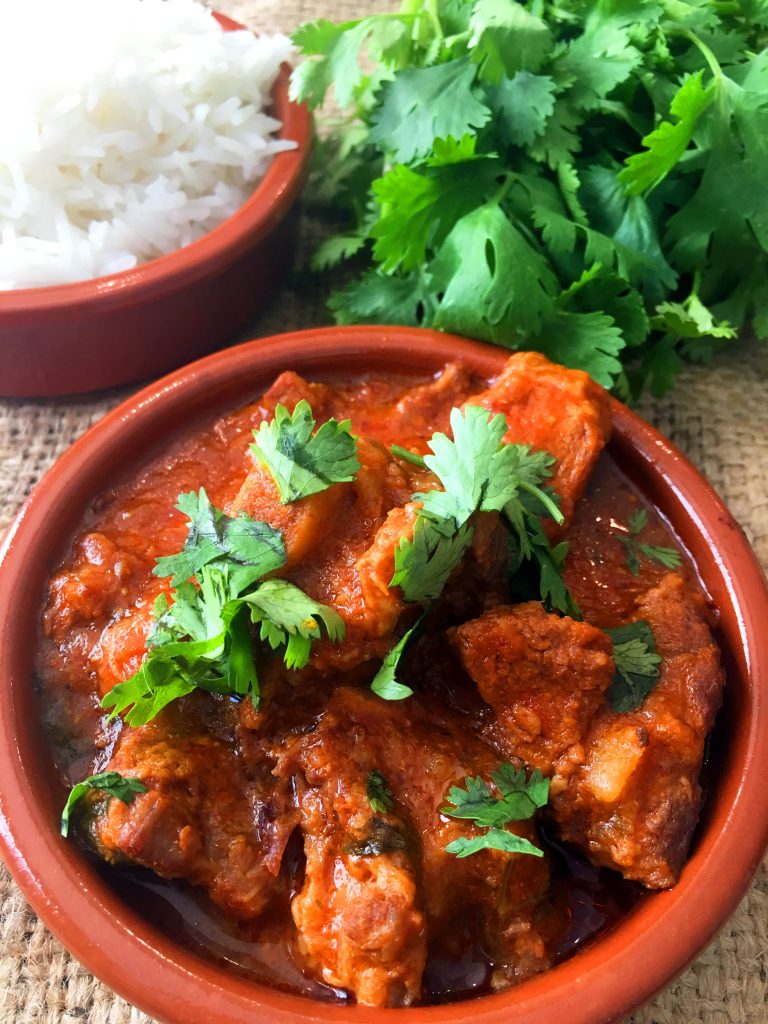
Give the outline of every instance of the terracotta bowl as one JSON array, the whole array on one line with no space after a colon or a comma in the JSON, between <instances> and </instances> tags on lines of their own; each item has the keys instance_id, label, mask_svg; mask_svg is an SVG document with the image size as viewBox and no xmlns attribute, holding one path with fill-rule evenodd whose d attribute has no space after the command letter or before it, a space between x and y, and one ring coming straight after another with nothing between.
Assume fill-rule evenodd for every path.
<instances>
[{"instance_id":1,"label":"terracotta bowl","mask_svg":"<svg viewBox=\"0 0 768 1024\"><path fill-rule=\"evenodd\" d=\"M284 124L278 136L298 142L298 149L277 154L260 184L237 212L200 239L183 248L120 273L71 284L0 292L0 394L8 396L50 396L95 390L153 377L202 355L235 336L251 316L270 301L289 265L296 239L298 220L295 204L305 180L311 147L311 118L307 109L288 100L289 66L283 65L272 92L274 114ZM227 32L244 27L230 19L215 15Z\"/></svg>"},{"instance_id":2,"label":"terracotta bowl","mask_svg":"<svg viewBox=\"0 0 768 1024\"><path fill-rule=\"evenodd\" d=\"M105 417L64 455L33 492L6 540L0 570L0 838L6 861L30 903L54 933L86 967L132 1003L168 1024L296 1024L300 1022L457 1024L471 1020L477 1024L596 1024L620 1019L663 987L703 949L736 906L761 858L768 836L768 708L764 691L768 678L768 591L760 569L740 529L701 475L655 430L621 405L614 403L616 433L610 447L621 467L662 511L693 558L721 617L719 635L728 671L726 702L718 723L713 786L691 857L676 889L648 896L609 933L560 966L511 990L462 1003L401 1010L375 1010L317 1003L259 986L204 961L154 930L102 877L75 844L59 837L57 826L64 795L55 778L39 722L32 680L35 638L44 585L92 500L158 451L182 424L212 417L252 399L283 369L292 368L312 378L354 375L376 370L432 374L450 359L460 359L482 376L497 374L507 356L504 351L433 332L403 328L326 328L247 343L203 359L146 388Z\"/></svg>"}]
</instances>

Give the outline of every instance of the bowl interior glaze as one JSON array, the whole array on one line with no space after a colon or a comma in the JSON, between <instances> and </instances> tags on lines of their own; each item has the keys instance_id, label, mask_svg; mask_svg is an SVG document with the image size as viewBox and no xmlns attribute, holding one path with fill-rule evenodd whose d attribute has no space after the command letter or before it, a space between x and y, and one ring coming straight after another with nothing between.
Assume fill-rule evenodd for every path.
<instances>
[{"instance_id":1,"label":"bowl interior glaze","mask_svg":"<svg viewBox=\"0 0 768 1024\"><path fill-rule=\"evenodd\" d=\"M87 968L138 1007L167 1024L251 1024L255 1020L285 1024L313 1021L355 1024L407 1021L495 1024L514 1019L517 1024L594 1024L621 1019L677 975L702 949L733 910L758 865L768 838L768 713L763 688L768 670L768 592L763 575L741 530L703 478L671 444L624 406L614 403L616 432L610 448L623 471L662 512L694 560L704 585L720 613L719 637L728 670L726 704L717 732L715 780L690 860L676 889L647 897L609 933L558 967L511 990L462 1003L397 1010L379 1010L315 1003L234 977L165 938L118 897L76 845L57 835L60 795L39 721L32 681L35 634L44 585L92 499L161 450L178 428L244 404L287 368L311 378L352 376L377 370L429 374L458 358L482 376L494 376L507 358L505 351L433 332L392 327L332 327L251 342L213 355L164 378L119 406L76 443L46 475L24 507L5 542L0 573L0 846L20 887L47 925Z\"/></svg>"}]
</instances>

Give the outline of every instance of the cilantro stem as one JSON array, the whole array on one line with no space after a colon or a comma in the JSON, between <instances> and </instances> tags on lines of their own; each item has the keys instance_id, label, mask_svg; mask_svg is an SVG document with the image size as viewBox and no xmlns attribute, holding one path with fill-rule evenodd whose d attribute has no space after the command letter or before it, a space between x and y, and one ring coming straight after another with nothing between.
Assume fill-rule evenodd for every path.
<instances>
[{"instance_id":1,"label":"cilantro stem","mask_svg":"<svg viewBox=\"0 0 768 1024\"><path fill-rule=\"evenodd\" d=\"M420 468L425 468L425 462L423 456L411 451L396 444L389 446L392 453L399 458Z\"/></svg>"},{"instance_id":2,"label":"cilantro stem","mask_svg":"<svg viewBox=\"0 0 768 1024\"><path fill-rule=\"evenodd\" d=\"M504 179L494 195L490 198L489 203L500 205L503 200L506 196L514 181L516 176L513 172L509 172L504 175Z\"/></svg>"},{"instance_id":3,"label":"cilantro stem","mask_svg":"<svg viewBox=\"0 0 768 1024\"><path fill-rule=\"evenodd\" d=\"M723 73L720 65L711 49L690 30L686 30L681 34L687 38L697 47L704 57L715 79L719 81L723 79Z\"/></svg>"},{"instance_id":4,"label":"cilantro stem","mask_svg":"<svg viewBox=\"0 0 768 1024\"><path fill-rule=\"evenodd\" d=\"M438 40L444 41L445 37L439 15L439 11L438 0L426 0L425 7L427 15L431 22Z\"/></svg>"},{"instance_id":5,"label":"cilantro stem","mask_svg":"<svg viewBox=\"0 0 768 1024\"><path fill-rule=\"evenodd\" d=\"M557 505L544 491L532 484L524 480L519 480L519 487L533 496L544 505L550 517L560 526L564 521L564 517Z\"/></svg>"}]
</instances>

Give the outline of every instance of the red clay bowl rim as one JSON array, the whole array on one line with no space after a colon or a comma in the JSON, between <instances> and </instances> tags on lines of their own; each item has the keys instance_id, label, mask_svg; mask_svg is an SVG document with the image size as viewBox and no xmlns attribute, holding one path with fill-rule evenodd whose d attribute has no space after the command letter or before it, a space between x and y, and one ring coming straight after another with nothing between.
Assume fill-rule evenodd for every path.
<instances>
[{"instance_id":1,"label":"red clay bowl rim","mask_svg":"<svg viewBox=\"0 0 768 1024\"><path fill-rule=\"evenodd\" d=\"M438 1024L500 1024L514 1014L515 1024L594 1024L617 1020L647 1000L692 961L730 915L758 865L768 838L768 803L763 798L768 772L768 705L757 682L768 677L768 632L757 631L768 615L768 587L748 543L719 498L694 467L651 426L616 402L615 420L619 436L628 437L655 481L671 470L668 499L694 526L699 540L716 551L715 567L728 589L744 653L738 673L748 681L747 721L717 788L729 807L724 828L709 827L676 889L647 898L622 924L568 961L512 990L462 1003L397 1010L374 1010L311 1002L228 975L175 946L107 892L76 849L57 835L56 824L34 798L30 775L35 765L23 762L24 739L12 701L0 699L0 849L27 899L52 931L90 971L145 1012L175 1024L248 1024L256 1019L282 1024L314 1021L359 1024L393 1024L397 1017ZM26 612L18 612L15 596L24 579L24 567L54 509L61 509L77 478L99 473L102 461L149 423L236 380L262 379L288 366L307 372L343 372L352 359L365 357L372 369L395 364L422 369L441 365L448 352L484 373L497 372L505 351L425 330L391 327L328 327L249 342L199 360L140 391L106 416L61 457L28 499L0 551L4 587L0 587L0 681L13 687L13 649L20 649Z\"/></svg>"},{"instance_id":2,"label":"red clay bowl rim","mask_svg":"<svg viewBox=\"0 0 768 1024\"><path fill-rule=\"evenodd\" d=\"M274 156L263 178L242 206L233 214L194 242L125 271L73 283L0 291L0 319L26 314L49 313L71 306L103 307L112 302L139 296L143 298L193 282L208 273L212 267L227 265L279 220L299 195L311 150L312 122L308 107L289 101L288 91L291 68L283 63L272 90L275 116L283 123L277 138L297 142L297 148L278 153ZM226 31L251 30L232 19L215 12L215 17Z\"/></svg>"}]
</instances>

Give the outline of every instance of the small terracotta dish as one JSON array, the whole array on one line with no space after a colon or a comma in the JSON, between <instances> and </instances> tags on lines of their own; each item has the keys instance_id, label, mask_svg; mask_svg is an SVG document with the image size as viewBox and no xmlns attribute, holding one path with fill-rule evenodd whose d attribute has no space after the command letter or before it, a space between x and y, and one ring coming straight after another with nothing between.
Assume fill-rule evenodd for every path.
<instances>
[{"instance_id":1,"label":"small terracotta dish","mask_svg":"<svg viewBox=\"0 0 768 1024\"><path fill-rule=\"evenodd\" d=\"M290 263L296 239L298 220L295 205L306 175L311 148L311 118L307 108L288 101L290 68L284 64L273 89L273 114L283 123L279 137L295 141L298 148L277 154L253 194L235 214L192 244L124 272L72 284L0 292L0 396L50 396L96 390L153 377L202 355L236 335L252 315L269 303ZM216 15L226 32L243 27L230 19Z\"/></svg>"},{"instance_id":2,"label":"small terracotta dish","mask_svg":"<svg viewBox=\"0 0 768 1024\"><path fill-rule=\"evenodd\" d=\"M64 455L32 493L5 542L0 571L0 848L23 893L51 930L86 967L132 1003L167 1024L298 1024L303 1021L372 1024L405 1020L428 1024L458 1024L471 1019L479 1024L596 1024L620 1020L674 978L706 945L731 914L759 863L768 838L768 706L764 689L768 680L768 588L744 535L702 476L655 430L619 403L614 403L615 433L610 450L620 467L663 514L696 563L702 581L720 615L719 638L728 674L725 704L717 725L709 797L689 861L676 888L644 897L617 925L564 963L509 990L463 1002L393 1011L315 1002L257 985L203 960L159 932L120 896L77 845L59 837L58 822L64 795L55 777L40 723L33 683L34 648L40 605L47 577L64 553L77 524L94 498L163 448L180 427L243 405L289 367L312 379L349 377L379 370L431 375L450 360L460 360L482 377L499 372L509 353L453 337L415 329L380 327L328 328L256 341L214 354L151 385L111 412Z\"/></svg>"}]
</instances>

